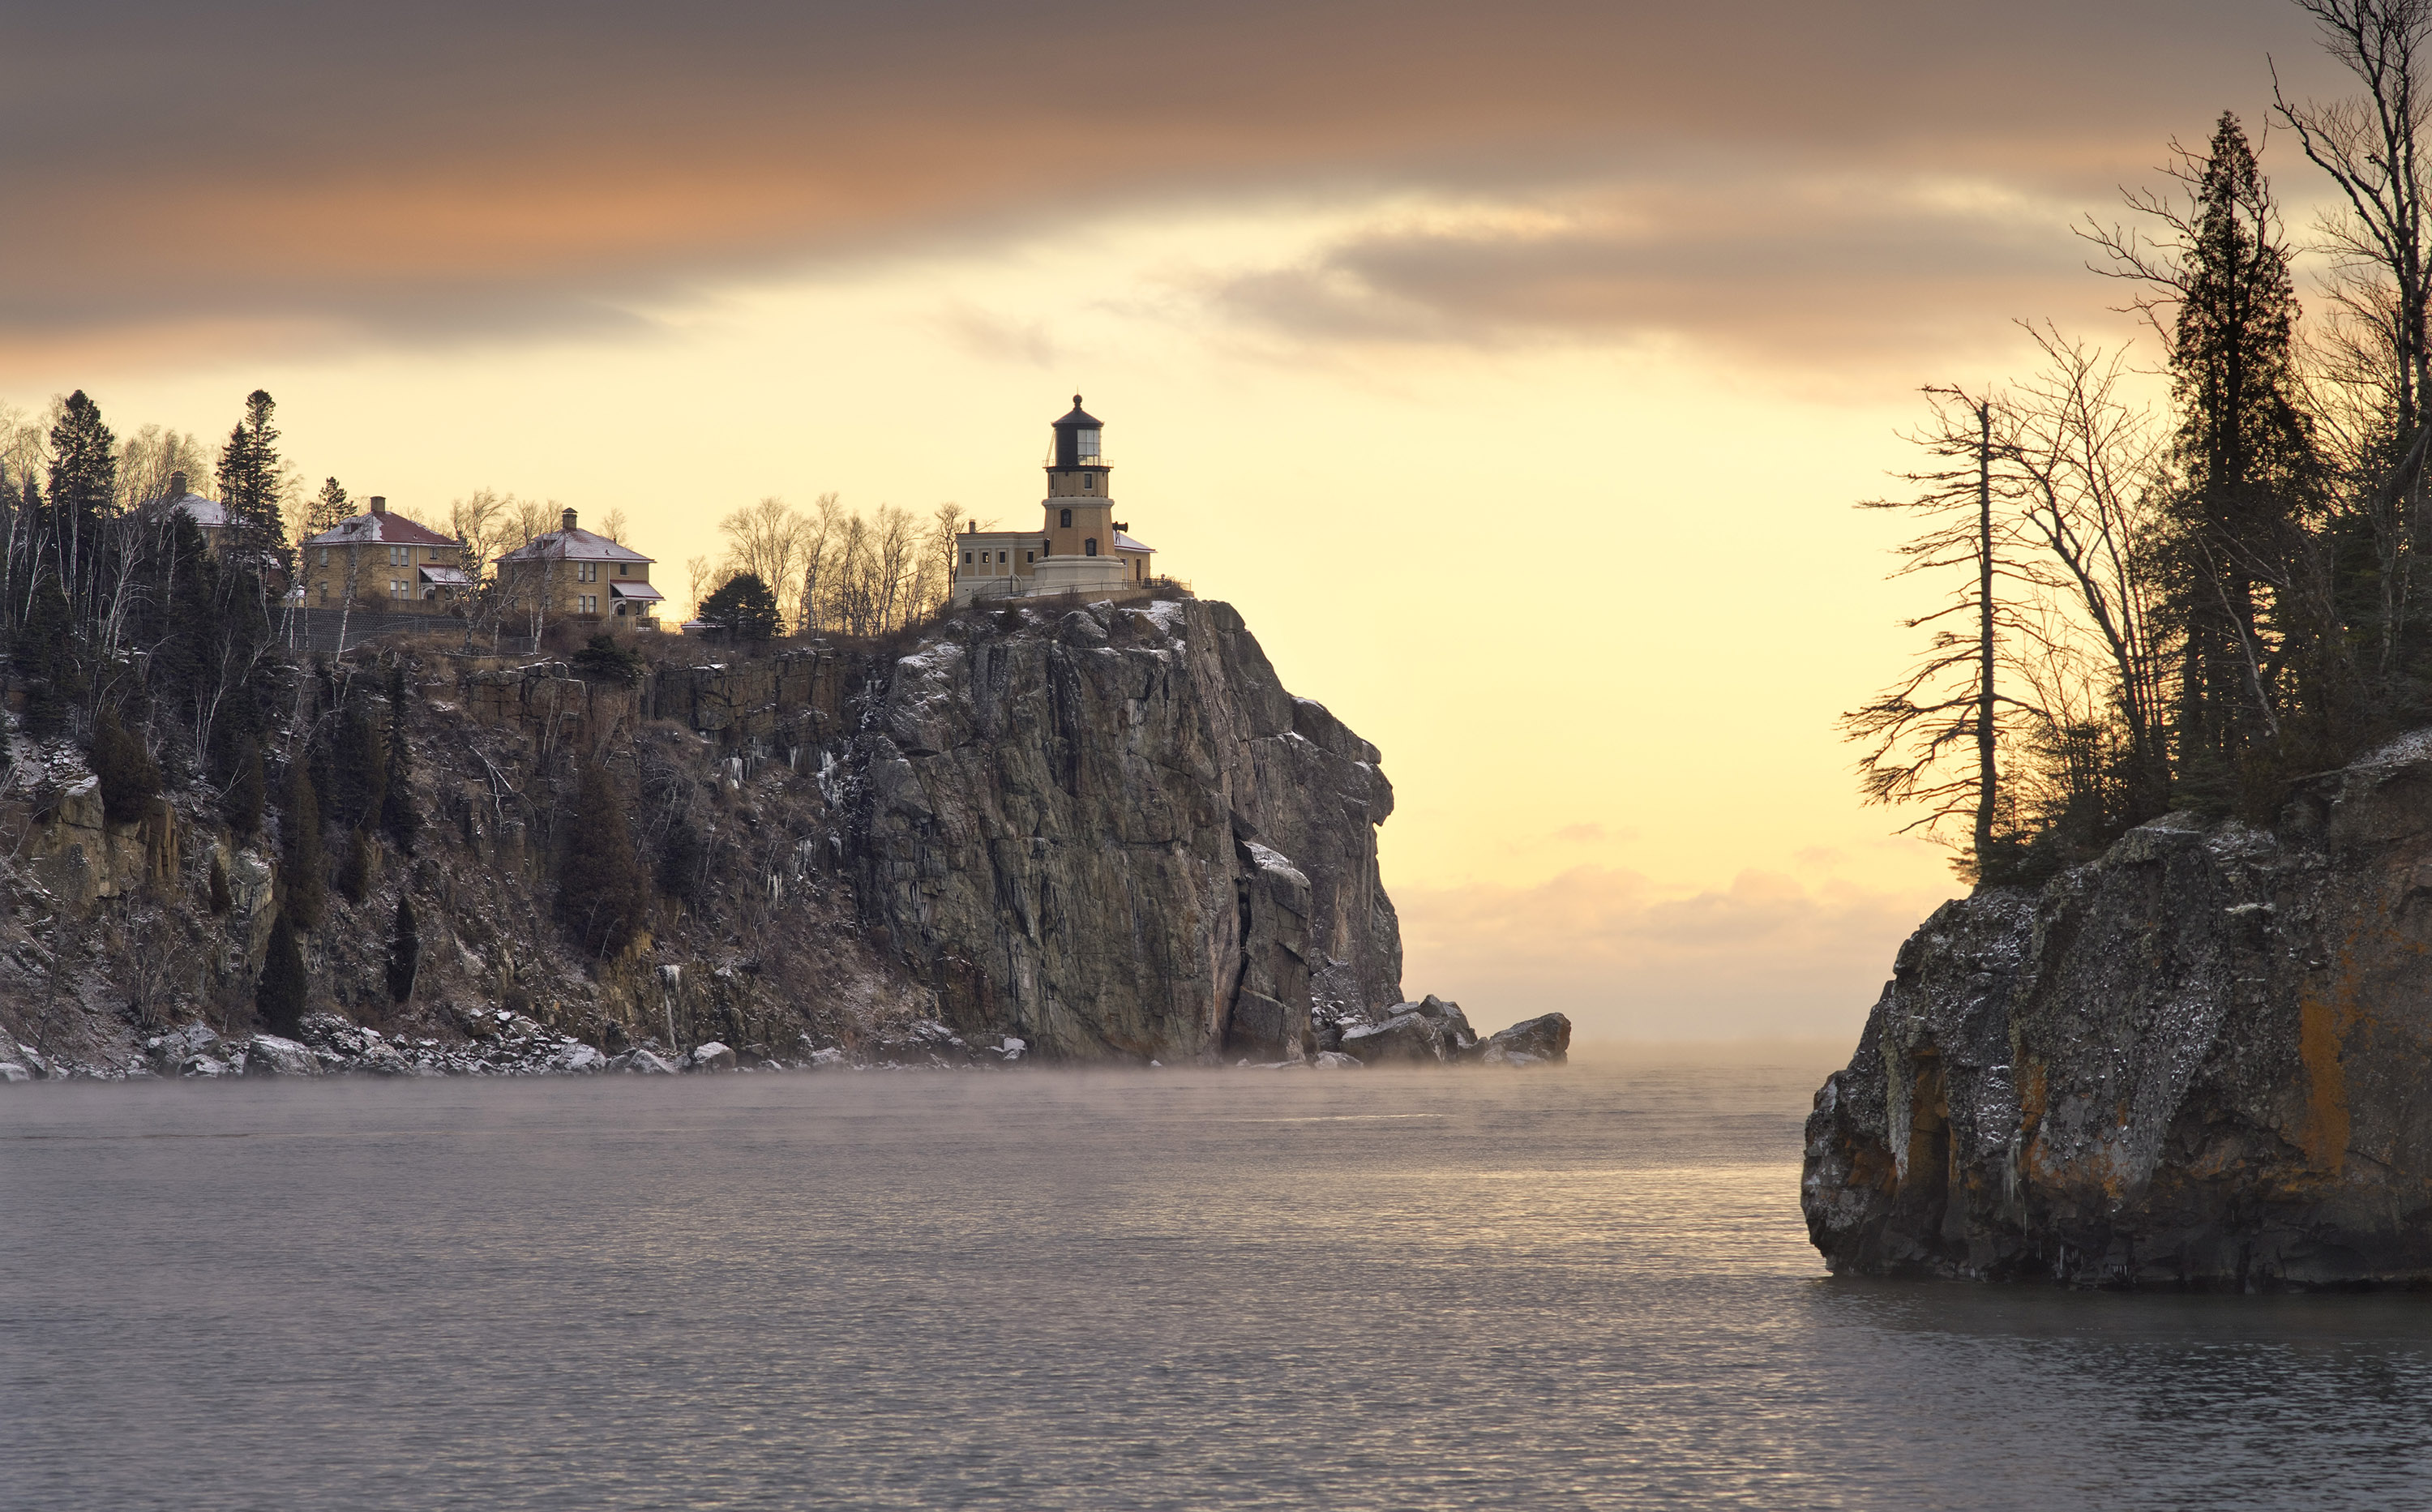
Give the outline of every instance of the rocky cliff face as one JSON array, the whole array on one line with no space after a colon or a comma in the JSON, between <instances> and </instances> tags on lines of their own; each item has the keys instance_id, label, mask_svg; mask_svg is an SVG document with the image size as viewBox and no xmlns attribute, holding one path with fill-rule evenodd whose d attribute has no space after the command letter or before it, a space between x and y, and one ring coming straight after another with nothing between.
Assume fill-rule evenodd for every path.
<instances>
[{"instance_id":1,"label":"rocky cliff face","mask_svg":"<svg viewBox=\"0 0 2432 1512\"><path fill-rule=\"evenodd\" d=\"M1322 1022L1355 1019L1399 999L1399 930L1376 870L1376 830L1393 807L1377 752L1316 704L1290 696L1235 611L1221 603L1184 602L1062 614L1049 634L939 639L896 664L852 750L856 787L847 847L866 915L939 994L947 1019L963 1030L1019 1036L1052 1054L1180 1061L1230 1054L1275 1061L1315 1054Z\"/></svg>"},{"instance_id":2,"label":"rocky cliff face","mask_svg":"<svg viewBox=\"0 0 2432 1512\"><path fill-rule=\"evenodd\" d=\"M2100 861L2059 876L2038 893L1994 890L1943 907L1904 944L1849 1066L1826 1081L1808 1124L1802 1198L1812 1238L1835 1271L2248 1289L2432 1283L2432 740L2420 738L2301 787L2272 830L2177 815L2128 834Z\"/></svg>"},{"instance_id":3,"label":"rocky cliff face","mask_svg":"<svg viewBox=\"0 0 2432 1512\"><path fill-rule=\"evenodd\" d=\"M412 856L374 841L360 897L339 895L305 943L313 1011L382 1030L410 1063L466 1064L506 1014L538 1043L677 1053L715 1040L751 1063L885 1059L1297 1060L1317 1054L1399 1000L1399 931L1376 871L1376 829L1393 807L1376 752L1315 704L1289 695L1234 610L1189 602L968 614L905 650L833 642L713 662L674 642L637 684L586 682L553 661L521 665L453 655L439 643L369 649L296 681L296 715L274 749L275 772L349 709L384 721L382 656L409 661L414 801L426 825ZM42 1065L114 1072L160 1061L162 1033L198 1021L238 1045L251 1030L252 985L280 905L279 820L241 841L200 790L174 794L139 824L109 824L76 751L23 749L0 798L0 1023ZM583 960L549 917L577 768L597 760L622 776L635 838L660 884L650 930L619 957ZM420 918L422 968L407 1002L392 1003L383 984L389 925L403 892ZM347 855L347 820L332 810L325 846Z\"/></svg>"}]
</instances>

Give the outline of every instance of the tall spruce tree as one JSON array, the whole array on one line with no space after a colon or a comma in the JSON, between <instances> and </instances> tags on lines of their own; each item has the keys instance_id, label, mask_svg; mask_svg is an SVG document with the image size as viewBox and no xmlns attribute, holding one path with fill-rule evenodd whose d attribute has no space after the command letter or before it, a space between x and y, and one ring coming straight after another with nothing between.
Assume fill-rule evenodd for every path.
<instances>
[{"instance_id":1,"label":"tall spruce tree","mask_svg":"<svg viewBox=\"0 0 2432 1512\"><path fill-rule=\"evenodd\" d=\"M421 825L421 816L410 790L411 752L408 729L411 692L402 658L391 663L388 689L389 708L386 747L386 764L380 814L381 828L402 854L411 856Z\"/></svg>"},{"instance_id":2,"label":"tall spruce tree","mask_svg":"<svg viewBox=\"0 0 2432 1512\"><path fill-rule=\"evenodd\" d=\"M2289 622L2293 567L2301 552L2303 518L2320 496L2322 473L2308 416L2301 406L2294 343L2299 308L2269 185L2236 115L2224 111L2204 155L2189 159L2194 204L2182 251L2170 374L2179 423L2175 450L2181 477L2178 583L2185 647L2176 722L2180 773L2189 797L2203 806L2226 806L2246 773L2275 765L2285 689L2284 647L2309 637Z\"/></svg>"},{"instance_id":3,"label":"tall spruce tree","mask_svg":"<svg viewBox=\"0 0 2432 1512\"><path fill-rule=\"evenodd\" d=\"M230 540L249 567L285 558L285 531L280 500L284 482L275 423L275 401L265 390L256 390L246 398L245 416L232 430L222 454L218 476L223 504L228 511Z\"/></svg>"},{"instance_id":4,"label":"tall spruce tree","mask_svg":"<svg viewBox=\"0 0 2432 1512\"><path fill-rule=\"evenodd\" d=\"M308 760L300 754L291 761L287 799L282 816L284 844L283 862L286 905L281 913L282 919L292 914L299 927L308 931L318 925L325 906L327 874L322 833L322 816Z\"/></svg>"},{"instance_id":5,"label":"tall spruce tree","mask_svg":"<svg viewBox=\"0 0 2432 1512\"><path fill-rule=\"evenodd\" d=\"M291 1037L298 1031L307 998L309 983L296 931L288 909L282 909L276 918L262 975L257 984L256 1010L262 1026L270 1033Z\"/></svg>"},{"instance_id":6,"label":"tall spruce tree","mask_svg":"<svg viewBox=\"0 0 2432 1512\"><path fill-rule=\"evenodd\" d=\"M73 607L80 614L91 607L101 577L100 560L104 544L103 522L115 509L118 460L115 437L102 419L98 406L80 389L69 396L50 432L49 499L54 557Z\"/></svg>"},{"instance_id":7,"label":"tall spruce tree","mask_svg":"<svg viewBox=\"0 0 2432 1512\"><path fill-rule=\"evenodd\" d=\"M635 849L621 785L602 762L591 761L582 765L577 796L561 853L557 909L561 924L586 952L604 957L621 952L644 928L650 898L648 879Z\"/></svg>"}]
</instances>

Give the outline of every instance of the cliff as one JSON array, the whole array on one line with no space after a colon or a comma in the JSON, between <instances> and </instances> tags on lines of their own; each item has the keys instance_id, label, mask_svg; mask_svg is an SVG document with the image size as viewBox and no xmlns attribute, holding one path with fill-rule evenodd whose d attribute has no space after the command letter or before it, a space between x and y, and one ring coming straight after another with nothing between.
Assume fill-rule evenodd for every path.
<instances>
[{"instance_id":1,"label":"cliff","mask_svg":"<svg viewBox=\"0 0 2432 1512\"><path fill-rule=\"evenodd\" d=\"M2080 1285L2260 1289L2432 1283L2432 739L2417 736L2349 769L2301 783L2272 830L2177 815L2129 833L2097 862L2062 875L2037 892L1995 889L1944 906L1901 948L1851 1062L1820 1089L1808 1125L1802 1201L1813 1241L1839 1273L2050 1280Z\"/></svg>"},{"instance_id":2,"label":"cliff","mask_svg":"<svg viewBox=\"0 0 2432 1512\"><path fill-rule=\"evenodd\" d=\"M584 681L564 664L456 656L445 637L281 670L271 789L348 719L386 721L385 665L401 656L410 671L411 795L425 823L411 854L374 837L357 897L332 888L327 915L305 939L312 1040L325 1059L459 1070L677 1054L714 1041L748 1064L1049 1059L1178 1062L1309 1060L1340 1045L1343 1029L1388 1020L1400 996L1399 930L1376 869L1376 832L1393 803L1376 751L1316 704L1291 695L1230 606L1185 601L968 613L902 645L816 642L754 655L666 641L634 682ZM171 792L137 824L110 824L76 749L22 747L1 797L0 1049L46 1073L233 1064L252 1029L253 989L281 901L279 814L240 840L200 789ZM648 928L625 950L589 958L550 915L581 769L595 762L615 773L655 889ZM420 971L402 1004L382 984L399 892L420 916ZM326 799L331 869L351 842L353 818Z\"/></svg>"}]
</instances>

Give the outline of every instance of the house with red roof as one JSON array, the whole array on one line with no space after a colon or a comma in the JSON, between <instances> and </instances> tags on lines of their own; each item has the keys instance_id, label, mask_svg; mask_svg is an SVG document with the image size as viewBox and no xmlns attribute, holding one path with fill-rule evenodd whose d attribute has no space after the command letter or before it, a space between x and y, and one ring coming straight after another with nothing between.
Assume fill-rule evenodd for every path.
<instances>
[{"instance_id":1,"label":"house with red roof","mask_svg":"<svg viewBox=\"0 0 2432 1512\"><path fill-rule=\"evenodd\" d=\"M301 606L311 608L353 607L397 613L446 614L469 594L474 583L466 568L464 543L389 511L385 497L374 496L367 511L301 542L296 577Z\"/></svg>"}]
</instances>

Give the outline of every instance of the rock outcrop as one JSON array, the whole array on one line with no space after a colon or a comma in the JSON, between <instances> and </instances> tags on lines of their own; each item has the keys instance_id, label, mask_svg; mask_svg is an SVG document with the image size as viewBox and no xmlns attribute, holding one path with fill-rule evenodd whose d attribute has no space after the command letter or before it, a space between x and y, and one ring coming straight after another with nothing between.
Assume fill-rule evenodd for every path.
<instances>
[{"instance_id":1,"label":"rock outcrop","mask_svg":"<svg viewBox=\"0 0 2432 1512\"><path fill-rule=\"evenodd\" d=\"M858 802L847 844L865 917L938 994L942 1017L962 1032L1017 1036L1046 1055L1179 1062L1224 1058L1296 1059L1316 1053L1318 1019L1356 1017L1399 998L1399 928L1376 870L1376 830L1393 804L1376 752L1318 705L1289 695L1237 614L1225 604L1191 601L1119 609L1108 603L1063 613L1051 634L941 636L898 662L868 710L850 762Z\"/></svg>"},{"instance_id":2,"label":"rock outcrop","mask_svg":"<svg viewBox=\"0 0 2432 1512\"><path fill-rule=\"evenodd\" d=\"M1812 1239L1836 1272L2054 1281L2082 1285L2257 1289L2432 1283L2432 743L2419 739L2299 787L2272 829L2177 815L2130 832L2098 861L2064 874L2036 892L1993 889L1944 906L1903 945L1849 1066L1826 1081L1809 1119L1802 1198Z\"/></svg>"}]
</instances>

